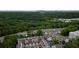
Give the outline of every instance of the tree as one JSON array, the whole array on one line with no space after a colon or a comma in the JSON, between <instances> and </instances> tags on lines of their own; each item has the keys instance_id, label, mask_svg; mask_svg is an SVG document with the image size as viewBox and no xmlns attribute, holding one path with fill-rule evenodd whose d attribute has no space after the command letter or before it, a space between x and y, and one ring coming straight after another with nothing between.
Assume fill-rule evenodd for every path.
<instances>
[{"instance_id":1,"label":"tree","mask_svg":"<svg viewBox=\"0 0 79 59\"><path fill-rule=\"evenodd\" d=\"M59 40L55 38L53 40L53 44L59 44Z\"/></svg>"},{"instance_id":2,"label":"tree","mask_svg":"<svg viewBox=\"0 0 79 59\"><path fill-rule=\"evenodd\" d=\"M72 39L72 41L70 41L67 43L65 43L64 48L79 48L79 38L75 38L77 39Z\"/></svg>"},{"instance_id":3,"label":"tree","mask_svg":"<svg viewBox=\"0 0 79 59\"><path fill-rule=\"evenodd\" d=\"M61 35L66 36L70 35L69 34L69 32L78 30L77 26L78 28L78 26L73 25L69 25L69 26L65 28L61 31Z\"/></svg>"},{"instance_id":4,"label":"tree","mask_svg":"<svg viewBox=\"0 0 79 59\"><path fill-rule=\"evenodd\" d=\"M69 34L69 29L65 29L61 31L61 35L66 36L70 35Z\"/></svg>"},{"instance_id":5,"label":"tree","mask_svg":"<svg viewBox=\"0 0 79 59\"><path fill-rule=\"evenodd\" d=\"M38 29L36 35L38 36L42 36L43 34L42 30L40 29Z\"/></svg>"},{"instance_id":6,"label":"tree","mask_svg":"<svg viewBox=\"0 0 79 59\"><path fill-rule=\"evenodd\" d=\"M14 35L8 35L7 37L6 35L3 41L2 46L4 48L15 48L17 43L17 37Z\"/></svg>"}]
</instances>

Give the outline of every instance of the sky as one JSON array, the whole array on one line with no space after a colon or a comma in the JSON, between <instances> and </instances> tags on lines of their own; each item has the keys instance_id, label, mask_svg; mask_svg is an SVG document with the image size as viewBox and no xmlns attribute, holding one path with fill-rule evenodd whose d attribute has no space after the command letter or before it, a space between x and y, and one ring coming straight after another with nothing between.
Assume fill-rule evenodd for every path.
<instances>
[{"instance_id":1,"label":"sky","mask_svg":"<svg viewBox=\"0 0 79 59\"><path fill-rule=\"evenodd\" d=\"M77 0L0 0L0 10L4 11L7 10L11 10L9 11L14 10L27 11L29 11L34 10L32 11L37 10L79 10L79 1Z\"/></svg>"}]
</instances>

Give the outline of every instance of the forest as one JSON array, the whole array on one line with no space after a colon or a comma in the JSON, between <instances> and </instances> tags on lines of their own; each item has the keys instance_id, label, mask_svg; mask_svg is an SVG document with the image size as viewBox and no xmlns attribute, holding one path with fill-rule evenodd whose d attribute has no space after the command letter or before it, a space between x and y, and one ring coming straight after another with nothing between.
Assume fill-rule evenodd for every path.
<instances>
[{"instance_id":1,"label":"forest","mask_svg":"<svg viewBox=\"0 0 79 59\"><path fill-rule=\"evenodd\" d=\"M66 12L68 11L41 11L31 12L33 11L29 12L31 11L25 12L18 12L14 11L16 12L12 11L14 12L10 12L4 11L6 12L0 12L0 36L5 36L11 34L13 34L19 32L31 30L38 29L53 28L61 28L68 27L68 28L73 26L75 24L74 28L75 26L79 27L77 25L79 24L78 20L77 22L67 23L59 21L58 18L79 18L79 12L78 11L74 12L76 11L71 12L73 11L69 12L71 11ZM64 32L66 32L65 30Z\"/></svg>"}]
</instances>

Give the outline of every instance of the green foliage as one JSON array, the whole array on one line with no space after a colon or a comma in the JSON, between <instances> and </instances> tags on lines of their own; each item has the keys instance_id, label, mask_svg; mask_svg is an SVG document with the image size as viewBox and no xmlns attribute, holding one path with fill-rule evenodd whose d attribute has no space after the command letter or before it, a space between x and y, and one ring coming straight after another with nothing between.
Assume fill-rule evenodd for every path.
<instances>
[{"instance_id":1,"label":"green foliage","mask_svg":"<svg viewBox=\"0 0 79 59\"><path fill-rule=\"evenodd\" d=\"M0 48L2 48L2 43L0 41Z\"/></svg>"},{"instance_id":2,"label":"green foliage","mask_svg":"<svg viewBox=\"0 0 79 59\"><path fill-rule=\"evenodd\" d=\"M27 32L28 37L35 36L36 32L35 34L33 30L30 30L28 31Z\"/></svg>"},{"instance_id":3,"label":"green foliage","mask_svg":"<svg viewBox=\"0 0 79 59\"><path fill-rule=\"evenodd\" d=\"M74 25L75 24L79 25L79 21L77 22L69 23L65 23L60 21L54 18L75 18L79 17L79 12L56 12L48 11L50 12L40 13L39 11L37 12L0 12L0 36L3 36L16 33L19 32L31 30L35 30L36 28L36 30L40 28L40 29L53 28L59 28L68 27L70 25ZM68 33L69 29L68 31L63 30ZM77 26L78 28L79 30L79 26ZM66 33L65 35L67 35Z\"/></svg>"},{"instance_id":4,"label":"green foliage","mask_svg":"<svg viewBox=\"0 0 79 59\"><path fill-rule=\"evenodd\" d=\"M79 29L78 28L79 26L76 26L76 24L74 25L70 25L62 30L61 33L61 35L66 36L70 35L69 34L69 32L75 31ZM78 24L77 23L77 25L78 25Z\"/></svg>"},{"instance_id":5,"label":"green foliage","mask_svg":"<svg viewBox=\"0 0 79 59\"><path fill-rule=\"evenodd\" d=\"M43 35L43 31L40 29L39 29L35 31L31 30L28 31L27 34L29 37L34 36L42 36Z\"/></svg>"},{"instance_id":6,"label":"green foliage","mask_svg":"<svg viewBox=\"0 0 79 59\"><path fill-rule=\"evenodd\" d=\"M37 31L36 35L38 36L42 36L43 34L42 30L40 29L38 30Z\"/></svg>"},{"instance_id":7,"label":"green foliage","mask_svg":"<svg viewBox=\"0 0 79 59\"><path fill-rule=\"evenodd\" d=\"M67 29L65 29L61 31L61 35L66 36L70 35L69 34L69 30Z\"/></svg>"},{"instance_id":8,"label":"green foliage","mask_svg":"<svg viewBox=\"0 0 79 59\"><path fill-rule=\"evenodd\" d=\"M2 48L15 48L17 43L17 37L14 35L8 35L10 36L5 36L5 37L2 43Z\"/></svg>"},{"instance_id":9,"label":"green foliage","mask_svg":"<svg viewBox=\"0 0 79 59\"><path fill-rule=\"evenodd\" d=\"M53 44L59 44L59 40L55 38L53 40Z\"/></svg>"},{"instance_id":10,"label":"green foliage","mask_svg":"<svg viewBox=\"0 0 79 59\"><path fill-rule=\"evenodd\" d=\"M19 21L20 20L12 21L6 20L8 21L1 21L0 24L0 36L3 36L16 33L19 32L32 30L36 30L40 28L40 29L51 28L62 28L63 26L62 27L63 23L59 22L57 23L52 21L48 21L40 20L42 21L38 20L39 21L32 20L33 22L30 21L30 19L28 22L23 20ZM60 27L59 25L60 23ZM34 22L35 21L35 24Z\"/></svg>"},{"instance_id":11,"label":"green foliage","mask_svg":"<svg viewBox=\"0 0 79 59\"><path fill-rule=\"evenodd\" d=\"M64 48L79 48L79 38L75 38L77 39L72 39L72 41L70 41L67 43L65 43Z\"/></svg>"}]
</instances>

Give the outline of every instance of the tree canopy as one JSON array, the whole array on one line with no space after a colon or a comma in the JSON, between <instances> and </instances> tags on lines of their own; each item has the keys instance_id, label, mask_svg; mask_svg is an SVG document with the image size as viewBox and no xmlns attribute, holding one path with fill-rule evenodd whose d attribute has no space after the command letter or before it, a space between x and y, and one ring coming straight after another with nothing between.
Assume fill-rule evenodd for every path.
<instances>
[{"instance_id":1,"label":"tree canopy","mask_svg":"<svg viewBox=\"0 0 79 59\"><path fill-rule=\"evenodd\" d=\"M40 29L53 28L59 28L68 27L70 25L74 26L72 25L77 24L78 25L79 24L79 20L78 22L68 23L62 22L57 19L60 18L78 18L79 16L79 12L59 12L55 11L57 12L53 11L44 12L46 11L43 12L45 13L40 13L40 11L36 11L38 12L0 12L0 36L3 36L16 33L19 32L31 30L39 29L40 27ZM79 27L79 26L76 26L78 27Z\"/></svg>"},{"instance_id":2,"label":"tree canopy","mask_svg":"<svg viewBox=\"0 0 79 59\"><path fill-rule=\"evenodd\" d=\"M1 48L15 48L17 43L17 37L14 35L8 35L10 36L5 36L5 37L2 43L1 44Z\"/></svg>"},{"instance_id":3,"label":"tree canopy","mask_svg":"<svg viewBox=\"0 0 79 59\"><path fill-rule=\"evenodd\" d=\"M79 48L79 38L75 38L77 39L73 39L67 43L65 43L64 48Z\"/></svg>"}]
</instances>

